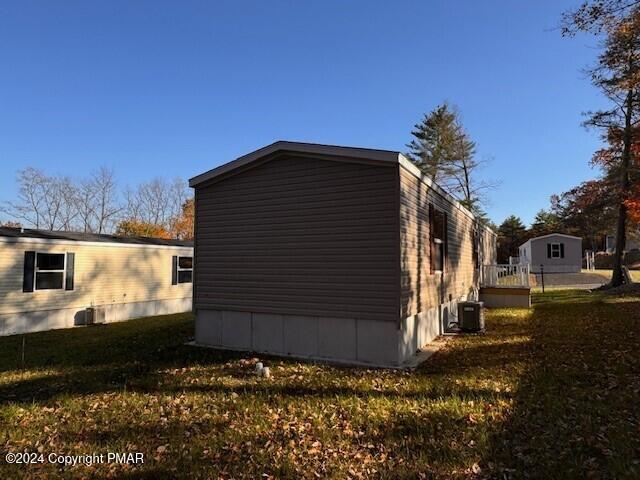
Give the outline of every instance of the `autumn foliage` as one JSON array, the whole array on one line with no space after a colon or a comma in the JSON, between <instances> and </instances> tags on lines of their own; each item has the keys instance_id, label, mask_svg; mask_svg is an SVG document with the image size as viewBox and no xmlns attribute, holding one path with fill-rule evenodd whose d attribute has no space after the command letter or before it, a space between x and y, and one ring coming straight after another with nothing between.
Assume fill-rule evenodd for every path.
<instances>
[{"instance_id":1,"label":"autumn foliage","mask_svg":"<svg viewBox=\"0 0 640 480\"><path fill-rule=\"evenodd\" d=\"M139 221L135 219L122 220L118 225L115 233L117 236L136 237L146 237L168 239L172 238L171 234L165 228L160 225Z\"/></svg>"},{"instance_id":2,"label":"autumn foliage","mask_svg":"<svg viewBox=\"0 0 640 480\"><path fill-rule=\"evenodd\" d=\"M181 214L171 221L171 234L173 238L184 240L192 240L194 235L194 223L195 203L193 197L183 204Z\"/></svg>"},{"instance_id":3,"label":"autumn foliage","mask_svg":"<svg viewBox=\"0 0 640 480\"><path fill-rule=\"evenodd\" d=\"M626 205L628 210L629 219L636 224L640 225L640 184L637 184L632 190L630 196L626 201Z\"/></svg>"},{"instance_id":4,"label":"autumn foliage","mask_svg":"<svg viewBox=\"0 0 640 480\"><path fill-rule=\"evenodd\" d=\"M148 237L168 239L193 240L194 231L194 199L189 199L183 204L181 213L170 220L167 226L159 224L146 222L133 218L127 219L120 222L117 226L115 234L119 236L142 237Z\"/></svg>"}]
</instances>

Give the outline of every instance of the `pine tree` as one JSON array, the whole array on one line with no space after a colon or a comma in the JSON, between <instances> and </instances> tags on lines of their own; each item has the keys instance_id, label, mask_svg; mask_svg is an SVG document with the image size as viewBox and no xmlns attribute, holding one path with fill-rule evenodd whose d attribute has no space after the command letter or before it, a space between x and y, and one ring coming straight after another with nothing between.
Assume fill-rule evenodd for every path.
<instances>
[{"instance_id":1,"label":"pine tree","mask_svg":"<svg viewBox=\"0 0 640 480\"><path fill-rule=\"evenodd\" d=\"M445 179L447 170L457 154L459 139L459 131L456 113L452 110L448 104L444 103L428 114L425 114L423 120L415 125L411 135L415 138L406 146L410 149L406 156L428 177L435 182Z\"/></svg>"},{"instance_id":2,"label":"pine tree","mask_svg":"<svg viewBox=\"0 0 640 480\"><path fill-rule=\"evenodd\" d=\"M477 172L482 165L481 161L476 158L476 145L464 128L460 120L457 109L444 102L429 114L425 114L423 120L415 126L411 133L414 138L407 146L409 150L407 156L420 168L423 173L459 199L462 204L478 216L480 222L486 223L487 219L482 207L485 192L495 186L492 182L477 180Z\"/></svg>"},{"instance_id":3,"label":"pine tree","mask_svg":"<svg viewBox=\"0 0 640 480\"><path fill-rule=\"evenodd\" d=\"M534 218L530 231L532 237L541 236L557 232L562 229L560 220L557 215L552 212L542 209L537 212Z\"/></svg>"}]
</instances>

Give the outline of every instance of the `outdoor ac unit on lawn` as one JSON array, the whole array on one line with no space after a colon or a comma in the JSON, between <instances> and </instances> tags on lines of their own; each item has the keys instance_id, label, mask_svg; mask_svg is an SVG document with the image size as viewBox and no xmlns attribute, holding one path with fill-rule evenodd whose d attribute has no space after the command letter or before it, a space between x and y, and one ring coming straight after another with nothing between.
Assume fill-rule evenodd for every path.
<instances>
[{"instance_id":1,"label":"outdoor ac unit on lawn","mask_svg":"<svg viewBox=\"0 0 640 480\"><path fill-rule=\"evenodd\" d=\"M458 302L458 323L461 330L465 332L480 332L485 330L485 326L483 308L483 302L468 301Z\"/></svg>"},{"instance_id":2,"label":"outdoor ac unit on lawn","mask_svg":"<svg viewBox=\"0 0 640 480\"><path fill-rule=\"evenodd\" d=\"M101 324L105 322L105 307L87 307L85 314L85 324L88 325Z\"/></svg>"}]
</instances>

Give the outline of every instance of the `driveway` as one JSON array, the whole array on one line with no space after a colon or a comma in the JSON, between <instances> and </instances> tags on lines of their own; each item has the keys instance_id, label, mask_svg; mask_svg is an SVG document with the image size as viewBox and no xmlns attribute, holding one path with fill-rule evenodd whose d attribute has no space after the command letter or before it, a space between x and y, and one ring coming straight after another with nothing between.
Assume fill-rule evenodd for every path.
<instances>
[{"instance_id":1,"label":"driveway","mask_svg":"<svg viewBox=\"0 0 640 480\"><path fill-rule=\"evenodd\" d=\"M609 281L609 277L598 273L544 273L544 280L545 288L564 289L590 289L597 288ZM541 288L542 284L541 274L535 274L535 287Z\"/></svg>"}]
</instances>

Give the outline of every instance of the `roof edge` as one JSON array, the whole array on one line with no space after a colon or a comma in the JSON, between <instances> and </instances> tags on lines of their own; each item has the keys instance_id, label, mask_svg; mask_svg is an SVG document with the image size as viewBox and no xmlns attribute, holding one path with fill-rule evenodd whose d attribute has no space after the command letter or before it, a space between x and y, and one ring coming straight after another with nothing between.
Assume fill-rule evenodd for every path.
<instances>
[{"instance_id":1,"label":"roof edge","mask_svg":"<svg viewBox=\"0 0 640 480\"><path fill-rule=\"evenodd\" d=\"M402 154L400 153L398 157L399 164L409 172L418 178L422 182L435 191L472 220L477 221L476 215L467 208L461 204L460 200L450 193L445 190L434 182L428 177L410 160ZM485 229L496 236L496 232L492 228L487 225L483 225Z\"/></svg>"},{"instance_id":2,"label":"roof edge","mask_svg":"<svg viewBox=\"0 0 640 480\"><path fill-rule=\"evenodd\" d=\"M4 227L0 227L0 242L5 243L28 242L50 242L54 243L59 242L102 244L130 246L166 247L185 248L193 248L193 241L188 240L166 239L151 237L139 237L121 236L106 234L98 234L70 231L57 231L38 229Z\"/></svg>"},{"instance_id":3,"label":"roof edge","mask_svg":"<svg viewBox=\"0 0 640 480\"><path fill-rule=\"evenodd\" d=\"M280 151L288 152L339 156L349 158L387 162L400 165L429 187L435 191L472 220L477 221L476 215L462 205L458 199L431 180L412 162L401 153L397 151L321 144L300 142L284 141L280 140L242 156L234 160L191 178L189 182L189 187L195 187L212 179ZM495 236L496 232L487 225L483 227Z\"/></svg>"},{"instance_id":4,"label":"roof edge","mask_svg":"<svg viewBox=\"0 0 640 480\"><path fill-rule=\"evenodd\" d=\"M170 245L162 244L140 243L109 242L101 241L78 240L51 238L27 237L14 237L0 236L0 244L26 244L63 245L84 245L91 246L127 248L140 248L163 249L180 250L189 249L193 250L194 245Z\"/></svg>"},{"instance_id":5,"label":"roof edge","mask_svg":"<svg viewBox=\"0 0 640 480\"><path fill-rule=\"evenodd\" d=\"M544 236L533 237L529 239L525 242L523 244L519 245L519 248L523 246L532 241L547 238L553 236L558 236L562 237L575 239L580 240L582 241L582 237L579 237L571 235L559 233L550 233L552 234L542 235Z\"/></svg>"},{"instance_id":6,"label":"roof edge","mask_svg":"<svg viewBox=\"0 0 640 480\"><path fill-rule=\"evenodd\" d=\"M330 155L346 157L358 159L393 162L397 163L400 153L396 151L320 144L300 142L284 141L276 141L276 142L239 157L229 162L189 179L189 186L193 187L240 167L247 165L259 159L280 151L287 151L295 153L300 153Z\"/></svg>"}]
</instances>

